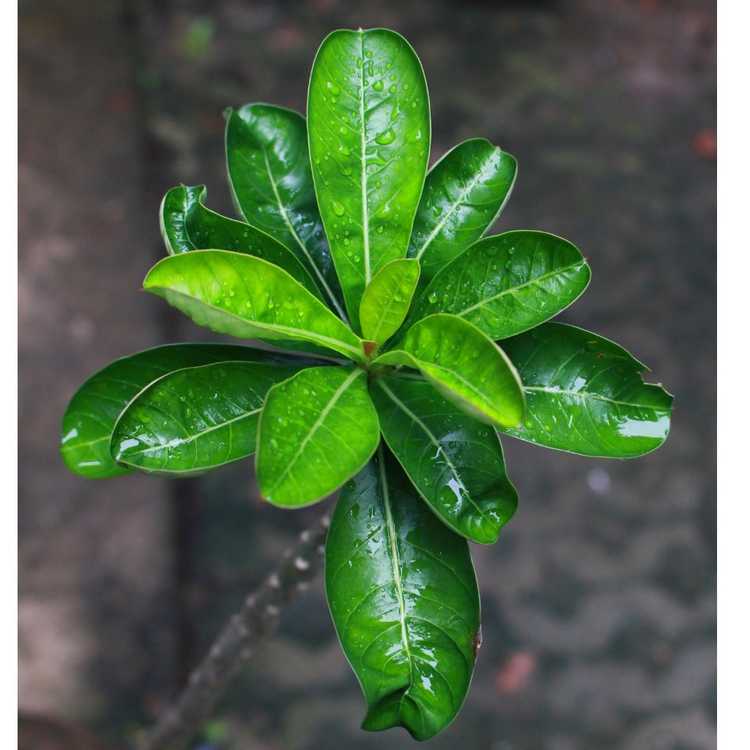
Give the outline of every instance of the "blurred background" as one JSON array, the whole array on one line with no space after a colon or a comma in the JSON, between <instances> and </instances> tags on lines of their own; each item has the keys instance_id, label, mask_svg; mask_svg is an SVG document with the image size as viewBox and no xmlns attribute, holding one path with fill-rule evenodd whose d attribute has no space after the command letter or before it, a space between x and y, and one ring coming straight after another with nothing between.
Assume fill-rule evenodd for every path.
<instances>
[{"instance_id":1,"label":"blurred background","mask_svg":"<svg viewBox=\"0 0 750 750\"><path fill-rule=\"evenodd\" d=\"M510 472L521 497L518 513L496 547L472 547L482 590L484 640L469 698L455 723L430 744L437 750L706 750L715 747L715 7L706 0L576 0L388 2L384 0L143 0L20 0L20 18L20 659L21 747L25 750L126 748L178 689L224 621L321 508L289 514L259 502L248 461L199 479L172 481L138 476L91 483L67 474L57 451L59 421L69 398L85 377L114 358L162 342L207 336L138 288L149 265L163 254L156 215L162 193L179 182L208 184L210 207L232 214L224 173L222 109L250 101L266 101L303 110L313 52L333 27L389 26L408 36L422 59L430 86L433 118L433 161L466 136L485 136L517 156L521 170L514 194L496 228L541 228L567 237L582 249L593 269L592 287L562 318L612 337L646 362L676 396L672 435L661 451L630 463L583 459L504 440ZM414 744L402 730L370 735L359 730L364 701L336 641L319 580L283 614L281 630L252 661L193 746L205 750L410 749Z\"/></svg>"}]
</instances>

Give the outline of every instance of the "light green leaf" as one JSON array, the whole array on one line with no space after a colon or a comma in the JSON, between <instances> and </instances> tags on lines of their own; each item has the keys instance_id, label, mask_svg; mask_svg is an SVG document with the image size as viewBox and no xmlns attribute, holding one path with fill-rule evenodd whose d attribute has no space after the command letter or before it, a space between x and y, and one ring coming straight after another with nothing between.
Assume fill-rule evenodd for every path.
<instances>
[{"instance_id":1,"label":"light green leaf","mask_svg":"<svg viewBox=\"0 0 750 750\"><path fill-rule=\"evenodd\" d=\"M412 377L378 377L369 388L378 412L382 433L389 447L420 494L443 522L458 533L476 542L487 544L497 541L500 531L513 515L517 507L517 494L507 475L501 446L496 434L492 428L465 414L444 398L426 381Z\"/></svg>"},{"instance_id":2,"label":"light green leaf","mask_svg":"<svg viewBox=\"0 0 750 750\"><path fill-rule=\"evenodd\" d=\"M415 220L408 255L419 259L422 267L422 284L429 282L437 272L482 236L498 217L510 196L517 173L516 159L485 139L475 138L458 144L433 166L427 175L424 189Z\"/></svg>"},{"instance_id":3,"label":"light green leaf","mask_svg":"<svg viewBox=\"0 0 750 750\"><path fill-rule=\"evenodd\" d=\"M430 145L430 116L427 89L421 64L408 42L397 33L384 29L358 30L338 30L329 35L319 49L313 65L308 96L308 123L310 150L315 187L321 214L350 317L357 331L360 300L366 287L378 271L388 262L405 256L417 207L423 186Z\"/></svg>"},{"instance_id":4,"label":"light green leaf","mask_svg":"<svg viewBox=\"0 0 750 750\"><path fill-rule=\"evenodd\" d=\"M524 384L527 402L527 415L524 424L504 431L512 436L547 447L591 456L621 458L636 457L655 450L667 439L673 398L659 385L643 383L641 374L648 369L620 346L600 336L573 326L557 323L547 323L531 331L505 341L506 351L518 369Z\"/></svg>"},{"instance_id":5,"label":"light green leaf","mask_svg":"<svg viewBox=\"0 0 750 750\"><path fill-rule=\"evenodd\" d=\"M282 357L240 346L199 344L176 344L149 349L117 360L95 374L82 385L73 397L63 417L61 453L68 468L74 473L90 478L104 478L126 473L130 470L116 463L110 452L111 437L117 419L130 402L149 384L168 373L184 368L229 360L304 364L304 360Z\"/></svg>"},{"instance_id":6,"label":"light green leaf","mask_svg":"<svg viewBox=\"0 0 750 750\"><path fill-rule=\"evenodd\" d=\"M266 233L245 223L227 218L205 207L206 188L202 186L191 187L181 186L170 189L165 195L160 208L160 222L163 239L170 255L205 249L219 249L245 253L261 258L282 268L314 295L321 297L321 292L302 262L286 247Z\"/></svg>"},{"instance_id":7,"label":"light green leaf","mask_svg":"<svg viewBox=\"0 0 750 750\"><path fill-rule=\"evenodd\" d=\"M423 319L412 326L398 345L398 349L379 356L373 364L412 367L419 370L450 400L477 419L500 426L515 426L522 420L524 412L524 399L520 381L514 367L501 349L474 326L461 318L446 314L436 314Z\"/></svg>"},{"instance_id":8,"label":"light green leaf","mask_svg":"<svg viewBox=\"0 0 750 750\"><path fill-rule=\"evenodd\" d=\"M418 261L409 259L397 259L382 267L374 277L364 293L360 307L360 320L363 336L367 340L375 341L379 345L385 343L400 327L406 318L419 278L420 270Z\"/></svg>"},{"instance_id":9,"label":"light green leaf","mask_svg":"<svg viewBox=\"0 0 750 750\"><path fill-rule=\"evenodd\" d=\"M229 112L227 117L226 140L227 165L231 189L238 209L245 220L267 233L290 249L306 267L322 290L327 303L344 319L344 312L340 300L339 287L321 222L312 181L305 120L299 113L284 108L255 102Z\"/></svg>"},{"instance_id":10,"label":"light green leaf","mask_svg":"<svg viewBox=\"0 0 750 750\"><path fill-rule=\"evenodd\" d=\"M256 461L257 479L262 496L270 502L283 507L298 507L314 503L333 492L360 470L376 450L379 440L378 418L368 393L364 370L338 367L307 368L288 380L270 389L260 420Z\"/></svg>"},{"instance_id":11,"label":"light green leaf","mask_svg":"<svg viewBox=\"0 0 750 750\"><path fill-rule=\"evenodd\" d=\"M112 438L112 454L118 462L148 472L175 474L196 474L251 455L256 448L256 428L266 394L270 387L294 375L302 367L239 361L223 361L172 372L153 382L137 395L118 419Z\"/></svg>"},{"instance_id":12,"label":"light green leaf","mask_svg":"<svg viewBox=\"0 0 750 750\"><path fill-rule=\"evenodd\" d=\"M202 250L169 257L158 262L149 272L144 281L144 289L163 298L198 324L220 333L245 338L257 338L272 341L305 341L337 352L357 361L363 361L364 357L361 340L321 302L283 270L259 258L222 250Z\"/></svg>"},{"instance_id":13,"label":"light green leaf","mask_svg":"<svg viewBox=\"0 0 750 750\"><path fill-rule=\"evenodd\" d=\"M479 637L479 596L467 542L444 526L415 494L395 462L382 458L371 461L359 475L343 489L333 517L326 545L325 578L327 599L341 644L362 688L369 709L362 728L373 732L401 725L417 740L428 740L450 724L464 700L472 676Z\"/></svg>"},{"instance_id":14,"label":"light green leaf","mask_svg":"<svg viewBox=\"0 0 750 750\"><path fill-rule=\"evenodd\" d=\"M522 230L484 238L473 245L439 272L417 300L410 318L416 320L438 312L445 312L467 319L494 340L506 338L534 327L554 316L574 302L586 289L591 275L590 268L576 247L566 240L546 232Z\"/></svg>"}]
</instances>

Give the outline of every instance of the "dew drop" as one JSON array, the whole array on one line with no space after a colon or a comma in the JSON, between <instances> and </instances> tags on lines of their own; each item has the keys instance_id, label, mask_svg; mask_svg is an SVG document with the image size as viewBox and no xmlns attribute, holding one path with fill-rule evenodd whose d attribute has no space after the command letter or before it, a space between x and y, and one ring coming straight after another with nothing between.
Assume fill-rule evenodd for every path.
<instances>
[{"instance_id":1,"label":"dew drop","mask_svg":"<svg viewBox=\"0 0 750 750\"><path fill-rule=\"evenodd\" d=\"M334 201L332 205L334 213L338 216L343 216L345 212L345 209L343 205L337 201Z\"/></svg>"},{"instance_id":2,"label":"dew drop","mask_svg":"<svg viewBox=\"0 0 750 750\"><path fill-rule=\"evenodd\" d=\"M394 141L396 136L394 130L389 128L389 129L383 132L376 136L375 142L380 145L389 145Z\"/></svg>"},{"instance_id":3,"label":"dew drop","mask_svg":"<svg viewBox=\"0 0 750 750\"><path fill-rule=\"evenodd\" d=\"M428 295L428 300L431 304L435 304L438 300L438 294L435 292L433 292Z\"/></svg>"},{"instance_id":4,"label":"dew drop","mask_svg":"<svg viewBox=\"0 0 750 750\"><path fill-rule=\"evenodd\" d=\"M378 80L373 83L373 89L376 91L382 91L384 87L382 80Z\"/></svg>"},{"instance_id":5,"label":"dew drop","mask_svg":"<svg viewBox=\"0 0 750 750\"><path fill-rule=\"evenodd\" d=\"M330 92L332 96L337 97L341 91L338 85L331 81L327 81L327 88Z\"/></svg>"}]
</instances>

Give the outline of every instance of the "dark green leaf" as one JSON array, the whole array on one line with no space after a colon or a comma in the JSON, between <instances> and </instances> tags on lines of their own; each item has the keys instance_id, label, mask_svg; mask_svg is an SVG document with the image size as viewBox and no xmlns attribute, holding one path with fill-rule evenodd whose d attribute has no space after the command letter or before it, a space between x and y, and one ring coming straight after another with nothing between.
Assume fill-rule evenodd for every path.
<instances>
[{"instance_id":1,"label":"dark green leaf","mask_svg":"<svg viewBox=\"0 0 750 750\"><path fill-rule=\"evenodd\" d=\"M521 384L515 369L502 350L473 325L462 319L448 314L436 314L420 320L409 329L397 349L379 356L373 364L412 367L419 370L448 398L466 412L483 421L501 426L515 426L522 420L524 412L524 399Z\"/></svg>"},{"instance_id":2,"label":"dark green leaf","mask_svg":"<svg viewBox=\"0 0 750 750\"><path fill-rule=\"evenodd\" d=\"M513 515L517 506L517 492L507 477L501 445L494 430L465 414L439 395L427 381L411 377L383 377L374 381L370 388L378 412L382 433L388 445L421 495L440 518L455 531L473 541L486 544L496 542L501 529Z\"/></svg>"},{"instance_id":3,"label":"dark green leaf","mask_svg":"<svg viewBox=\"0 0 750 750\"><path fill-rule=\"evenodd\" d=\"M444 266L483 235L498 217L509 197L516 179L517 167L514 157L482 138L474 138L458 144L433 166L428 174L414 224L408 255L419 259L422 266L422 283L426 284Z\"/></svg>"},{"instance_id":4,"label":"dark green leaf","mask_svg":"<svg viewBox=\"0 0 750 750\"><path fill-rule=\"evenodd\" d=\"M193 474L230 463L253 454L256 446L256 428L266 394L271 386L288 378L299 371L300 367L237 361L223 361L172 372L157 380L143 390L122 413L115 427L112 439L112 453L118 462L149 472L176 474Z\"/></svg>"},{"instance_id":5,"label":"dark green leaf","mask_svg":"<svg viewBox=\"0 0 750 750\"><path fill-rule=\"evenodd\" d=\"M320 297L320 290L303 264L288 248L264 232L248 224L227 218L205 207L206 190L204 186L179 186L168 191L163 200L160 211L160 224L165 244L170 255L205 249L221 249L244 253L261 258L282 268L313 294Z\"/></svg>"},{"instance_id":6,"label":"dark green leaf","mask_svg":"<svg viewBox=\"0 0 750 750\"><path fill-rule=\"evenodd\" d=\"M150 270L144 281L144 289L162 297L198 324L220 333L245 338L256 338L272 341L304 341L336 351L352 359L362 361L364 357L361 340L319 300L281 269L259 258L223 250L202 250L164 258Z\"/></svg>"},{"instance_id":7,"label":"dark green leaf","mask_svg":"<svg viewBox=\"0 0 750 750\"><path fill-rule=\"evenodd\" d=\"M505 341L506 350L521 374L527 401L527 418L522 426L504 431L515 437L551 448L598 457L629 458L647 453L661 446L669 432L672 398L661 386L643 383L641 375L647 368L621 347L606 339L577 327L556 323L547 323L534 330Z\"/></svg>"},{"instance_id":8,"label":"dark green leaf","mask_svg":"<svg viewBox=\"0 0 750 750\"><path fill-rule=\"evenodd\" d=\"M266 353L240 346L197 344L179 344L153 348L117 360L95 374L84 383L71 400L63 418L61 452L67 466L73 472L91 478L105 478L125 473L130 470L116 463L110 453L111 436L118 417L135 396L155 380L170 372L184 368L228 360L293 362L291 358L274 357Z\"/></svg>"},{"instance_id":9,"label":"dark green leaf","mask_svg":"<svg viewBox=\"0 0 750 750\"><path fill-rule=\"evenodd\" d=\"M326 592L333 619L342 646L362 688L369 709L362 728L375 731L403 725L416 740L428 740L448 725L461 707L471 679L479 635L479 596L467 542L444 526L415 495L401 471L391 459L386 463L375 459L342 491L327 538L325 574Z\"/></svg>"},{"instance_id":10,"label":"dark green leaf","mask_svg":"<svg viewBox=\"0 0 750 750\"><path fill-rule=\"evenodd\" d=\"M365 290L360 307L360 320L363 336L367 340L375 341L377 345L382 345L399 329L407 315L419 278L420 270L418 261L410 259L397 259L382 267Z\"/></svg>"},{"instance_id":11,"label":"dark green leaf","mask_svg":"<svg viewBox=\"0 0 750 750\"><path fill-rule=\"evenodd\" d=\"M322 43L312 69L308 98L308 116L310 152L318 202L350 317L357 329L360 301L365 288L378 270L390 261L405 256L416 210L422 190L430 145L429 101L422 67L412 48L402 36L386 29L333 31Z\"/></svg>"},{"instance_id":12,"label":"dark green leaf","mask_svg":"<svg viewBox=\"0 0 750 750\"><path fill-rule=\"evenodd\" d=\"M314 503L333 492L360 470L373 454L379 442L379 427L377 415L368 393L366 375L363 370L339 367L318 367L306 369L270 390L260 420L256 461L257 479L262 496L273 504L285 507L298 507Z\"/></svg>"},{"instance_id":13,"label":"dark green leaf","mask_svg":"<svg viewBox=\"0 0 750 750\"><path fill-rule=\"evenodd\" d=\"M494 339L503 339L534 327L554 316L578 298L586 288L590 279L590 269L577 248L566 240L545 232L520 230L485 238L477 242L438 273L419 298L410 317L414 320L439 312L447 312L468 320Z\"/></svg>"},{"instance_id":14,"label":"dark green leaf","mask_svg":"<svg viewBox=\"0 0 750 750\"><path fill-rule=\"evenodd\" d=\"M326 300L341 316L345 317L338 296L338 283L328 249L315 197L311 173L305 119L298 113L281 107L255 103L230 112L227 119L226 138L227 164L231 188L238 210L247 221L281 242L303 262L323 291Z\"/></svg>"}]
</instances>

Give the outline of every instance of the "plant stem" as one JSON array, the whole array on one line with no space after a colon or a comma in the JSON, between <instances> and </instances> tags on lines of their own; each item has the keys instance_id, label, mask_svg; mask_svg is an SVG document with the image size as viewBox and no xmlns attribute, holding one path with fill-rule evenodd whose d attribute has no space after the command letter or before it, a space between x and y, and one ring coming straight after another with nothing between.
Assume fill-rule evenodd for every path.
<instances>
[{"instance_id":1,"label":"plant stem","mask_svg":"<svg viewBox=\"0 0 750 750\"><path fill-rule=\"evenodd\" d=\"M201 663L192 673L183 691L163 713L157 723L138 744L139 750L177 750L183 748L204 722L233 679L252 655L260 643L274 632L278 625L281 605L289 602L314 579L322 565L325 538L330 519L326 513L314 526L300 533L297 546L286 551L279 565L255 591L247 597L239 611L229 619Z\"/></svg>"}]
</instances>

